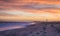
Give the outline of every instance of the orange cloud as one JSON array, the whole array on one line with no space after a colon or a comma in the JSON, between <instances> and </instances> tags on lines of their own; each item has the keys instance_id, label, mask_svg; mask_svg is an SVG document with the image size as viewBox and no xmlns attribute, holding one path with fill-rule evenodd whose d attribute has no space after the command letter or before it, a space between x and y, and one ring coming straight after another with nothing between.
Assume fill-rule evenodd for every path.
<instances>
[{"instance_id":1,"label":"orange cloud","mask_svg":"<svg viewBox=\"0 0 60 36\"><path fill-rule=\"evenodd\" d=\"M8 10L10 11L4 11L4 13L12 15L16 15L14 16L0 16L0 20L5 21L47 21L45 20L50 21L60 21L60 14L55 14L53 13L40 11L42 13L34 13L30 12L32 13L28 12L19 10L12 11Z\"/></svg>"},{"instance_id":2,"label":"orange cloud","mask_svg":"<svg viewBox=\"0 0 60 36\"><path fill-rule=\"evenodd\" d=\"M0 7L1 9L0 9L0 12L3 11L3 13L2 14L0 14L0 21L46 21L46 18L48 21L60 21L60 7L59 6L60 6L60 1L56 0L53 1L52 0L13 0L9 2L9 1L3 1L4 0L0 1ZM47 6L47 5L50 5L50 6ZM10 16L10 15L12 15ZM43 6L43 7L42 6ZM3 14L3 15L2 15ZM5 15L5 16L4 15ZM8 16L7 16L8 15Z\"/></svg>"}]
</instances>

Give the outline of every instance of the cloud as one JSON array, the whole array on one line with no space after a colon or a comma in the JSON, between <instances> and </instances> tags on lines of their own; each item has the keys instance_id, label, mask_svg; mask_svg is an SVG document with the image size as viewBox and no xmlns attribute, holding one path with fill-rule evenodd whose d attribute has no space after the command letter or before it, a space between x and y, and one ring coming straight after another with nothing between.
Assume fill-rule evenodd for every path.
<instances>
[{"instance_id":1,"label":"cloud","mask_svg":"<svg viewBox=\"0 0 60 36\"><path fill-rule=\"evenodd\" d=\"M5 6L4 8L6 7L6 8L10 8L11 6L12 8L21 8L21 7L26 9L26 8L29 8L29 9L46 9L46 8L60 8L60 5L58 5L59 3L57 2L58 0L56 1L56 0L54 0L55 2L52 1L52 0L43 0L43 1L42 0L34 0L34 1L33 0L1 0L5 2L0 2L0 6ZM9 2L9 3L6 3L6 2ZM51 4L48 4L51 3ZM34 1L36 1L34 2Z\"/></svg>"},{"instance_id":2,"label":"cloud","mask_svg":"<svg viewBox=\"0 0 60 36\"><path fill-rule=\"evenodd\" d=\"M39 3L35 4L37 3L31 3L33 4L28 4L20 6L15 6L18 7L26 9L60 9L60 5L53 4L55 5L49 4L37 4Z\"/></svg>"},{"instance_id":3,"label":"cloud","mask_svg":"<svg viewBox=\"0 0 60 36\"><path fill-rule=\"evenodd\" d=\"M52 21L55 21L55 20L59 21L60 19L59 18L60 18L60 12L59 11L60 11L60 3L59 2L56 2L56 1L54 2L53 1L49 1L49 0L48 1L41 1L41 0L39 0L37 1L37 0L34 0L32 1L32 0L26 0L25 1L23 0L24 1L16 0L16 1L12 1L12 2L7 3L8 1L7 0L4 0L7 1L7 2L0 1L0 20L3 20L3 21L21 21L22 20L22 21L37 21L38 20L38 21L45 21L47 19L51 21L52 20ZM1 12L1 10L5 12ZM3 8L4 10L2 10ZM59 11L58 11L59 8ZM39 2L38 2L39 1ZM23 9L22 8L23 8ZM39 9L39 10L38 9ZM12 10L12 11L11 10ZM57 11L56 10L57 10ZM53 13L54 12L54 13ZM59 12L59 13L58 12Z\"/></svg>"},{"instance_id":4,"label":"cloud","mask_svg":"<svg viewBox=\"0 0 60 36\"><path fill-rule=\"evenodd\" d=\"M5 11L3 10L0 11L0 16L15 16L17 15L7 13L5 12L6 10ZM9 12L8 10L7 12Z\"/></svg>"},{"instance_id":5,"label":"cloud","mask_svg":"<svg viewBox=\"0 0 60 36\"><path fill-rule=\"evenodd\" d=\"M25 12L25 11L21 11L21 10L14 10L14 11L12 10L12 11L9 10L9 11L4 11L4 13L6 13L6 14L15 15L15 16L0 16L0 19L1 21L46 21L46 18L48 21L60 21L59 17L60 18L60 14L54 14L54 13L50 13L50 12L42 12L40 11L41 13L39 13L37 12L37 13L32 13L32 12ZM16 16L17 15L17 16Z\"/></svg>"}]
</instances>

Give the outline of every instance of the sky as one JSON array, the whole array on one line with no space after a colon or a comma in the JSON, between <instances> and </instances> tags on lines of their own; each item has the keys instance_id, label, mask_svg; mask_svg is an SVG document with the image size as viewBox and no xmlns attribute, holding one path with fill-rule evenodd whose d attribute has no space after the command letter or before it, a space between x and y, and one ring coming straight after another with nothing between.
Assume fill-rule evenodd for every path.
<instances>
[{"instance_id":1,"label":"sky","mask_svg":"<svg viewBox=\"0 0 60 36\"><path fill-rule=\"evenodd\" d=\"M58 0L0 0L0 22L2 21L3 22L3 21L8 22L23 22L36 21L42 21L46 22L47 20L47 22L54 21L60 21L60 1ZM8 23L10 24L7 23L0 23L0 27L0 31L5 30L13 29L26 27L27 25L36 24L34 22L32 23L26 23L28 24L19 23L15 24L17 23Z\"/></svg>"},{"instance_id":2,"label":"sky","mask_svg":"<svg viewBox=\"0 0 60 36\"><path fill-rule=\"evenodd\" d=\"M4 21L9 22L7 21L14 22L27 21L47 21L45 20L50 21L60 21L60 1L58 0L0 0L0 21Z\"/></svg>"}]
</instances>

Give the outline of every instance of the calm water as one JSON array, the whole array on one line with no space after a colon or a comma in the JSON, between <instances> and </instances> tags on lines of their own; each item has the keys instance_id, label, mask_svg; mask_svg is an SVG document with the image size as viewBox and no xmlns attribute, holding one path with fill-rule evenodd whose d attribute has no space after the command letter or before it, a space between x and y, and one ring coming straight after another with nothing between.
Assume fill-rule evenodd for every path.
<instances>
[{"instance_id":1,"label":"calm water","mask_svg":"<svg viewBox=\"0 0 60 36\"><path fill-rule=\"evenodd\" d=\"M25 26L29 24L28 22L11 22L9 23L0 23L0 27L4 27L11 26L19 26L17 25L21 26Z\"/></svg>"},{"instance_id":2,"label":"calm water","mask_svg":"<svg viewBox=\"0 0 60 36\"><path fill-rule=\"evenodd\" d=\"M6 22L4 23L0 23L0 31L3 30L13 29L14 28L15 29L20 27L24 27L24 28L32 23L30 22Z\"/></svg>"}]
</instances>

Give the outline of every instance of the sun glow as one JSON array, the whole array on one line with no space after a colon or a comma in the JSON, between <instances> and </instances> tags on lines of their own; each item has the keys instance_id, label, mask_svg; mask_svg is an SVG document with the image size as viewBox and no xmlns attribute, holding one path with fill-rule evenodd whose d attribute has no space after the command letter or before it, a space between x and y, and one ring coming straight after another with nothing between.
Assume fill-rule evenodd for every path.
<instances>
[{"instance_id":1,"label":"sun glow","mask_svg":"<svg viewBox=\"0 0 60 36\"><path fill-rule=\"evenodd\" d=\"M4 17L4 20L10 20L10 21L13 21L14 20L14 21L21 21L21 20L27 21L28 19L29 21L46 21L47 18L47 21L59 21L60 19L59 18L60 18L60 14L52 14L52 13L45 12L45 13L31 13L31 12L21 11L21 10L20 11L18 10L11 11L9 10L9 11L2 11L2 12L10 15L15 15L15 16L9 16L7 17L8 16ZM0 21L3 17L0 17ZM40 11L41 12L41 11ZM12 19L12 20L11 20Z\"/></svg>"},{"instance_id":2,"label":"sun glow","mask_svg":"<svg viewBox=\"0 0 60 36\"><path fill-rule=\"evenodd\" d=\"M4 0L6 1L2 0L0 2L1 6L0 7L1 8L0 11L0 21L47 21L45 20L50 21L60 21L60 1L58 0L53 1L51 0L9 0L11 1ZM47 6L48 6L48 7L47 8Z\"/></svg>"}]
</instances>

